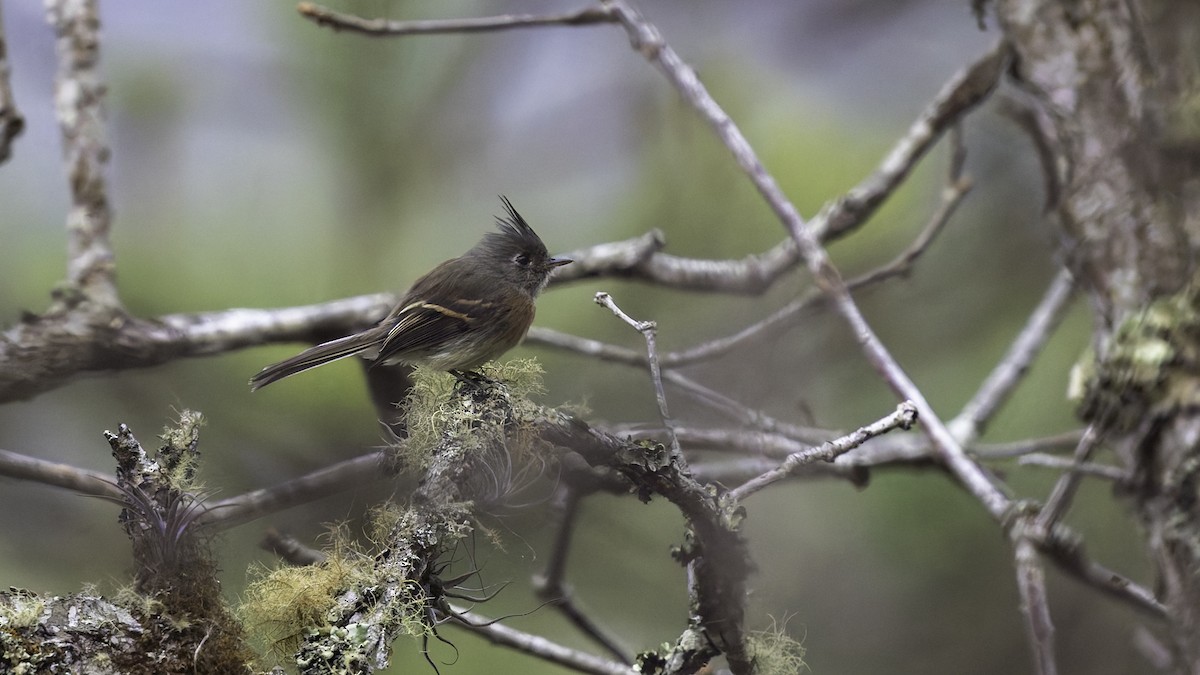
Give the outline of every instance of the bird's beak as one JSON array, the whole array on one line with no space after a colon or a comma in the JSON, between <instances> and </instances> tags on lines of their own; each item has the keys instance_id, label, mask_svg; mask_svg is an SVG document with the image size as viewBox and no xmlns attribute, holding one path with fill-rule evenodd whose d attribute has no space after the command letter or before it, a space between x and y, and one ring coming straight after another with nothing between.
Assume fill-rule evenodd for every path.
<instances>
[{"instance_id":1,"label":"bird's beak","mask_svg":"<svg viewBox=\"0 0 1200 675\"><path fill-rule=\"evenodd\" d=\"M549 259L546 263L547 267L552 268L560 267L574 262L574 260L569 258L564 258L554 257Z\"/></svg>"}]
</instances>

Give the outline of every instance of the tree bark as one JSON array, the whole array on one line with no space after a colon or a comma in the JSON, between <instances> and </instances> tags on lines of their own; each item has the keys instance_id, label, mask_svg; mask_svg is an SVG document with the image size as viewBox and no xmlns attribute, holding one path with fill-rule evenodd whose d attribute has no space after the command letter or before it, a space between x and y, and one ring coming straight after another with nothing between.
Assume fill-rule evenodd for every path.
<instances>
[{"instance_id":1,"label":"tree bark","mask_svg":"<svg viewBox=\"0 0 1200 675\"><path fill-rule=\"evenodd\" d=\"M1087 293L1096 316L1092 348L1077 367L1080 415L1101 430L1135 478L1132 496L1158 575L1161 598L1169 610L1169 626L1179 672L1200 673L1200 509L1197 504L1197 474L1200 470L1200 394L1195 256L1200 240L1200 134L1194 102L1200 93L1200 7L1195 3L1112 0L1001 0L996 3L997 16L1014 52L1013 76L1029 97L1047 175L1050 208L1056 216L1060 253Z\"/></svg>"}]
</instances>

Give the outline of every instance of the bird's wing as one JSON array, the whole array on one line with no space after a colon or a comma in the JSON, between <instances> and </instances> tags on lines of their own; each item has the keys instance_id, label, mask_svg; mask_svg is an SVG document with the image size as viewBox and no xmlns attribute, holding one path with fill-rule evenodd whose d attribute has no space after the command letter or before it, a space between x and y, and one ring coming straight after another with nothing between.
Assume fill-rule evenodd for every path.
<instances>
[{"instance_id":1,"label":"bird's wing","mask_svg":"<svg viewBox=\"0 0 1200 675\"><path fill-rule=\"evenodd\" d=\"M384 339L377 362L382 363L397 355L435 351L457 337L468 331L478 318L479 302L457 301L438 303L421 300L411 303L401 308L396 317L396 322ZM471 311L477 312L473 317Z\"/></svg>"}]
</instances>

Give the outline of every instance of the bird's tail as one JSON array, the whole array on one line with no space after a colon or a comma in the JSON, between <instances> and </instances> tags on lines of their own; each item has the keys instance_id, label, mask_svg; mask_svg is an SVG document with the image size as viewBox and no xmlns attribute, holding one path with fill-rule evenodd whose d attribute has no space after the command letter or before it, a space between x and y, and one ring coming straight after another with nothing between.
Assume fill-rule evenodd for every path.
<instances>
[{"instance_id":1,"label":"bird's tail","mask_svg":"<svg viewBox=\"0 0 1200 675\"><path fill-rule=\"evenodd\" d=\"M252 391L302 371L340 359L368 351L372 347L377 347L386 337L387 333L380 331L366 331L351 335L313 346L297 355L266 367L251 378L249 382Z\"/></svg>"}]
</instances>

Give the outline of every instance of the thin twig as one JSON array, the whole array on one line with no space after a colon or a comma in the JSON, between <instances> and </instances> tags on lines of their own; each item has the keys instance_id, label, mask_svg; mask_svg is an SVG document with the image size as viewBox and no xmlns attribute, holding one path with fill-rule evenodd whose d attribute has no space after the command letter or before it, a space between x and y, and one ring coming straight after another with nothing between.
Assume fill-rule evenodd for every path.
<instances>
[{"instance_id":1,"label":"thin twig","mask_svg":"<svg viewBox=\"0 0 1200 675\"><path fill-rule=\"evenodd\" d=\"M1134 628L1132 642L1135 649L1150 665L1156 672L1163 673L1172 672L1175 658L1170 648L1147 628L1139 625Z\"/></svg>"},{"instance_id":2,"label":"thin twig","mask_svg":"<svg viewBox=\"0 0 1200 675\"><path fill-rule=\"evenodd\" d=\"M942 189L940 204L926 225L911 244L889 263L875 271L847 282L851 289L875 283L897 276L906 275L910 273L917 259L924 253L943 230L959 206L973 187L973 181L969 176L961 175L965 154L960 126L956 124L951 127L950 137L952 148L950 167L946 185Z\"/></svg>"},{"instance_id":3,"label":"thin twig","mask_svg":"<svg viewBox=\"0 0 1200 675\"><path fill-rule=\"evenodd\" d=\"M773 177L764 167L740 129L711 96L693 71L665 41L658 29L647 21L624 0L606 0L605 4L614 10L635 49L659 69L687 102L705 119L791 235L817 284L831 299L837 311L849 325L867 359L899 398L909 400L916 406L924 429L938 457L961 483L997 521L1004 519L1011 501L992 482L991 478L964 451L920 391L884 346L863 316L814 231L809 228ZM997 46L967 70L966 78L980 86L970 92L971 105L980 101L991 90L1008 60L1007 47ZM873 202L866 200L864 209Z\"/></svg>"},{"instance_id":4,"label":"thin twig","mask_svg":"<svg viewBox=\"0 0 1200 675\"><path fill-rule=\"evenodd\" d=\"M964 154L961 143L961 133L955 125L950 136L954 145L947 184L943 191L941 205L911 245L889 263L847 282L849 289L856 290L907 273L942 230L957 207L971 189L972 181L961 174ZM805 294L761 320L730 335L706 341L694 346L660 355L660 362L664 368L675 368L714 358L727 353L743 343L768 331L778 325L792 320L802 312L824 300L824 295L814 291ZM544 329L534 329L530 333L530 342L569 349L601 359L621 362L633 365L645 365L645 358L633 351ZM701 261L687 260L688 264Z\"/></svg>"},{"instance_id":5,"label":"thin twig","mask_svg":"<svg viewBox=\"0 0 1200 675\"><path fill-rule=\"evenodd\" d=\"M987 98L997 85L1009 58L1009 47L1001 40L974 62L954 74L945 84L870 176L834 203L823 208L809 225L815 239L824 242L844 235L868 219L905 179L917 163L948 129L953 128L961 117ZM951 163L951 172L961 171L961 161ZM956 152L962 146L956 146L952 158L962 157Z\"/></svg>"},{"instance_id":6,"label":"thin twig","mask_svg":"<svg viewBox=\"0 0 1200 675\"><path fill-rule=\"evenodd\" d=\"M1083 434L1083 430L1075 430L1068 432L1046 437L1041 437L1001 443L978 444L971 446L971 453L981 459L1006 459L1036 453L1045 453L1070 450L1076 447Z\"/></svg>"},{"instance_id":7,"label":"thin twig","mask_svg":"<svg viewBox=\"0 0 1200 675\"><path fill-rule=\"evenodd\" d=\"M902 402L894 413L841 438L830 441L818 447L791 454L781 465L753 479L730 491L730 496L739 501L760 490L791 475L797 468L805 464L818 461L832 461L841 455L861 445L870 439L897 428L908 429L917 421L917 409L911 402Z\"/></svg>"},{"instance_id":8,"label":"thin twig","mask_svg":"<svg viewBox=\"0 0 1200 675\"><path fill-rule=\"evenodd\" d=\"M1100 440L1100 432L1092 425L1087 428L1074 453L1072 466L1064 475L1060 476L1037 517L1037 526L1048 529L1054 526L1065 514L1070 505L1081 479L1080 467L1087 463Z\"/></svg>"},{"instance_id":9,"label":"thin twig","mask_svg":"<svg viewBox=\"0 0 1200 675\"><path fill-rule=\"evenodd\" d=\"M1038 453L1034 453L1023 456L1018 459L1018 464L1024 466L1039 467L1097 477L1119 484L1125 484L1129 482L1130 478L1129 472L1120 467L1092 462L1077 462L1072 459ZM1051 504L1049 499L1047 505Z\"/></svg>"},{"instance_id":10,"label":"thin twig","mask_svg":"<svg viewBox=\"0 0 1200 675\"><path fill-rule=\"evenodd\" d=\"M297 7L298 13L319 25L337 30L344 30L372 36L399 36L432 34L486 32L521 28L555 26L576 26L603 23L611 23L615 20L604 7L589 7L570 13L554 15L505 15L488 17L434 20L395 21L380 19L368 19L340 12L309 2L301 2Z\"/></svg>"},{"instance_id":11,"label":"thin twig","mask_svg":"<svg viewBox=\"0 0 1200 675\"><path fill-rule=\"evenodd\" d=\"M668 371L663 374L664 382L673 385L696 401L728 416L752 428L781 435L794 440L812 444L821 443L837 436L838 432L826 429L795 424L780 420L758 409L747 406L717 391L699 383L675 371Z\"/></svg>"},{"instance_id":12,"label":"thin twig","mask_svg":"<svg viewBox=\"0 0 1200 675\"><path fill-rule=\"evenodd\" d=\"M694 400L757 429L778 433L801 442L818 443L828 440L838 434L829 431L787 423L772 417L761 411L747 406L695 381L676 371L669 370L662 373L664 383L674 385ZM556 348L607 361L638 367L645 367L648 362L645 355L624 347L564 333L546 328L532 327L527 338L527 342ZM660 355L660 361L668 355Z\"/></svg>"},{"instance_id":13,"label":"thin twig","mask_svg":"<svg viewBox=\"0 0 1200 675\"><path fill-rule=\"evenodd\" d=\"M1028 539L1022 538L1015 542L1014 556L1016 565L1018 587L1021 597L1021 607L1025 620L1028 637L1034 653L1035 672L1039 675L1056 675L1057 671L1055 660L1054 639L1054 629L1050 614L1044 574L1040 561L1034 546Z\"/></svg>"},{"instance_id":14,"label":"thin twig","mask_svg":"<svg viewBox=\"0 0 1200 675\"><path fill-rule=\"evenodd\" d=\"M1004 356L994 368L971 399L949 425L964 444L970 444L983 430L986 424L1007 399L1026 372L1066 313L1074 294L1075 285L1072 275L1065 269L1058 273Z\"/></svg>"},{"instance_id":15,"label":"thin twig","mask_svg":"<svg viewBox=\"0 0 1200 675\"><path fill-rule=\"evenodd\" d=\"M348 489L359 487L366 483L384 478L389 474L382 465L386 457L385 451L379 450L323 467L310 473L273 486L252 491L205 505L208 512L200 519L202 523L221 529L227 529L279 511Z\"/></svg>"},{"instance_id":16,"label":"thin twig","mask_svg":"<svg viewBox=\"0 0 1200 675\"><path fill-rule=\"evenodd\" d=\"M1061 562L1061 567L1086 584L1116 599L1123 601L1157 619L1162 620L1167 618L1166 609L1151 590L1135 582L1127 577L1096 562L1084 560L1077 567L1071 563L1061 561L1055 557L1055 549L1042 540L1039 544L1039 549L1057 562Z\"/></svg>"},{"instance_id":17,"label":"thin twig","mask_svg":"<svg viewBox=\"0 0 1200 675\"><path fill-rule=\"evenodd\" d=\"M505 624L461 607L451 606L453 624L494 644L507 647L579 672L600 675L632 675L636 672L628 666L563 646L540 636L514 629Z\"/></svg>"},{"instance_id":18,"label":"thin twig","mask_svg":"<svg viewBox=\"0 0 1200 675\"><path fill-rule=\"evenodd\" d=\"M674 432L674 423L670 416L662 378L662 374L658 358L656 342L656 334L657 326L655 322L635 320L619 308L609 294L605 292L597 292L594 297L595 302L609 309L614 314L643 335L647 348L647 359L661 419L668 433L669 442L672 450L676 455L681 455L678 438Z\"/></svg>"},{"instance_id":19,"label":"thin twig","mask_svg":"<svg viewBox=\"0 0 1200 675\"><path fill-rule=\"evenodd\" d=\"M857 290L910 272L916 261L941 232L972 187L972 182L968 177L957 176L943 189L942 202L929 221L909 247L887 264L846 282L847 287L851 290ZM761 320L742 329L731 335L707 341L695 346L661 355L664 367L678 367L714 358L732 351L735 347L768 331L777 325L787 322L826 299L820 292L808 292Z\"/></svg>"},{"instance_id":20,"label":"thin twig","mask_svg":"<svg viewBox=\"0 0 1200 675\"><path fill-rule=\"evenodd\" d=\"M67 220L68 244L67 281L77 287L90 300L105 308L119 306L114 274L115 266L113 252L109 242L111 215L104 173L110 154L103 123L102 103L105 87L99 72L99 14L96 0L47 0L47 17L57 35L58 67L55 84L55 108L59 118L72 205Z\"/></svg>"},{"instance_id":21,"label":"thin twig","mask_svg":"<svg viewBox=\"0 0 1200 675\"><path fill-rule=\"evenodd\" d=\"M10 83L10 69L7 56L6 41L2 12L0 7L0 164L6 162L11 156L12 142L24 129L24 119L16 105Z\"/></svg>"},{"instance_id":22,"label":"thin twig","mask_svg":"<svg viewBox=\"0 0 1200 675\"><path fill-rule=\"evenodd\" d=\"M622 346L607 343L590 338L578 336L539 326L532 326L526 337L525 344L544 346L571 352L603 361L619 363L632 366L643 367L647 364L645 354Z\"/></svg>"},{"instance_id":23,"label":"thin twig","mask_svg":"<svg viewBox=\"0 0 1200 675\"><path fill-rule=\"evenodd\" d=\"M744 457L732 460L704 461L694 461L690 465L693 475L702 482L720 485L740 484L772 469L778 466L778 461L764 457ZM862 468L837 462L830 463L820 462L803 465L789 477L793 479L834 478L847 481L857 487L866 487L870 473Z\"/></svg>"},{"instance_id":24,"label":"thin twig","mask_svg":"<svg viewBox=\"0 0 1200 675\"><path fill-rule=\"evenodd\" d=\"M730 452L751 457L760 457L772 460L771 467L778 467L778 462L797 454L810 452L825 442L836 442L832 439L812 443L798 441L780 434L739 428L698 428L678 426L674 429L681 443L686 445L688 450L710 450ZM605 427L611 433L636 440L651 440L662 436L667 430L659 428L629 429L618 427Z\"/></svg>"}]
</instances>

